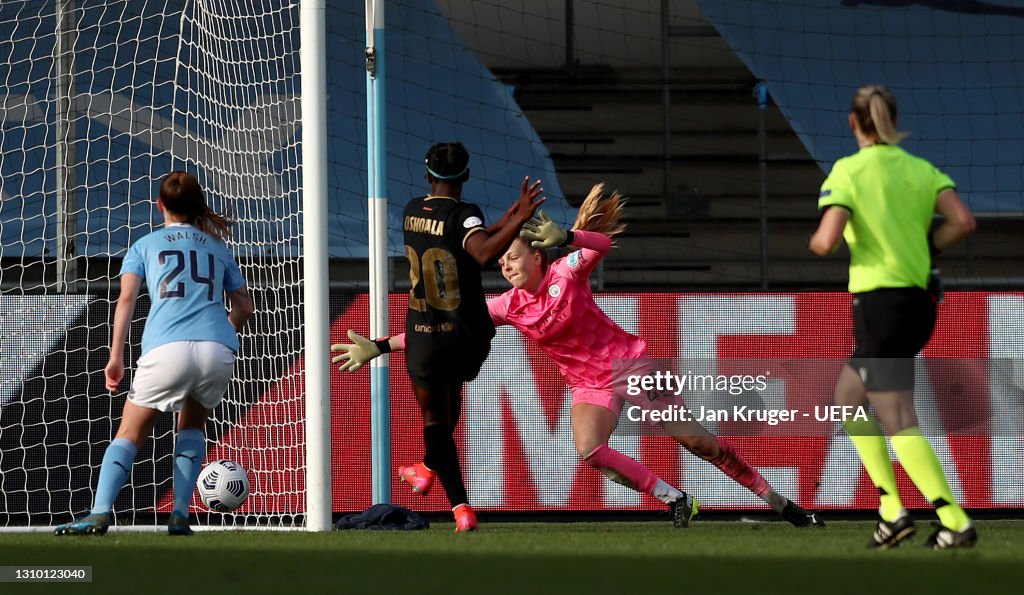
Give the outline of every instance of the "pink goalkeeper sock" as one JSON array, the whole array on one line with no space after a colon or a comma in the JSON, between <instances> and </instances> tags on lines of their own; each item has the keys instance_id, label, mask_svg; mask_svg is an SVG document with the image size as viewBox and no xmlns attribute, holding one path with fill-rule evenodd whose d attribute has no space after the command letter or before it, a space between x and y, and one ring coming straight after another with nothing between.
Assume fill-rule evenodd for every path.
<instances>
[{"instance_id":1,"label":"pink goalkeeper sock","mask_svg":"<svg viewBox=\"0 0 1024 595\"><path fill-rule=\"evenodd\" d=\"M584 459L589 465L603 472L614 481L621 484L646 494L652 494L658 480L657 476L641 464L604 444L602 444Z\"/></svg>"},{"instance_id":2,"label":"pink goalkeeper sock","mask_svg":"<svg viewBox=\"0 0 1024 595\"><path fill-rule=\"evenodd\" d=\"M720 437L716 437L720 450L719 456L708 460L730 477L760 497L772 489L763 476L740 455L735 450L732 445Z\"/></svg>"}]
</instances>

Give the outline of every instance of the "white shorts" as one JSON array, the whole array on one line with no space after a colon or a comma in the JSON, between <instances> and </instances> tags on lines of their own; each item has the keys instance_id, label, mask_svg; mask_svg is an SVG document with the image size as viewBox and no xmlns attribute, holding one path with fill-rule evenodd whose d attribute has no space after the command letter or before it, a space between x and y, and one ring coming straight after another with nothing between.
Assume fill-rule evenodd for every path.
<instances>
[{"instance_id":1,"label":"white shorts","mask_svg":"<svg viewBox=\"0 0 1024 595\"><path fill-rule=\"evenodd\" d=\"M235 354L230 348L218 342L206 341L176 341L156 347L139 358L128 398L135 405L161 411L180 411L186 398L190 397L208 409L213 409L220 403L232 377Z\"/></svg>"}]
</instances>

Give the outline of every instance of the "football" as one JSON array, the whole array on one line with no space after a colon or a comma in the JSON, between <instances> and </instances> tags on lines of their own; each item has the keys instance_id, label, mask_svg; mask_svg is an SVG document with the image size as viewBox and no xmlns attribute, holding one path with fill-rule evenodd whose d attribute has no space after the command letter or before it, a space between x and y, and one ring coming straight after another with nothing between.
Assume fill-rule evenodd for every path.
<instances>
[{"instance_id":1,"label":"football","mask_svg":"<svg viewBox=\"0 0 1024 595\"><path fill-rule=\"evenodd\" d=\"M200 473L197 484L201 499L208 508L216 512L227 513L236 510L248 497L250 489L250 484L247 472L241 465L234 461L228 460L217 460L208 463Z\"/></svg>"}]
</instances>

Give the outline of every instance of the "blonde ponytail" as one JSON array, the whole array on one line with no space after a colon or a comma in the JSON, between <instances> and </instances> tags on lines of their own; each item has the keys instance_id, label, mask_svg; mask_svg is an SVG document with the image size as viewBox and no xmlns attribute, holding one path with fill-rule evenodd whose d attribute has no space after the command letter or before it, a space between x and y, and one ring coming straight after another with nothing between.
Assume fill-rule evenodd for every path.
<instances>
[{"instance_id":1,"label":"blonde ponytail","mask_svg":"<svg viewBox=\"0 0 1024 595\"><path fill-rule=\"evenodd\" d=\"M878 85L867 85L858 89L851 104L851 111L854 115L861 130L865 135L877 137L882 143L896 145L909 135L896 130L895 123L898 114L895 95L886 87Z\"/></svg>"},{"instance_id":2,"label":"blonde ponytail","mask_svg":"<svg viewBox=\"0 0 1024 595\"><path fill-rule=\"evenodd\" d=\"M605 187L604 183L598 183L592 187L591 191L580 207L572 230L594 231L612 237L624 231L625 224L621 223L622 211L627 199L616 191L606 198L603 194Z\"/></svg>"}]
</instances>

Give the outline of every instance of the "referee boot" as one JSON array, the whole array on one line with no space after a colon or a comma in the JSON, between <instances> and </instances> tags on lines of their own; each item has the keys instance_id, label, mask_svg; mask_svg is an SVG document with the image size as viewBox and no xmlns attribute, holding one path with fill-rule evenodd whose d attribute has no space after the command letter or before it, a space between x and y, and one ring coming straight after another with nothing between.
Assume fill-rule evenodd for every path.
<instances>
[{"instance_id":1,"label":"referee boot","mask_svg":"<svg viewBox=\"0 0 1024 595\"><path fill-rule=\"evenodd\" d=\"M452 509L456 524L455 531L457 533L473 531L477 531L477 518L474 510L467 504L460 504Z\"/></svg>"},{"instance_id":2,"label":"referee boot","mask_svg":"<svg viewBox=\"0 0 1024 595\"><path fill-rule=\"evenodd\" d=\"M871 539L866 546L871 549L888 549L897 546L903 541L913 536L916 531L914 524L909 515L904 512L904 514L891 523L884 520L879 521L873 534Z\"/></svg>"},{"instance_id":3,"label":"referee boot","mask_svg":"<svg viewBox=\"0 0 1024 595\"><path fill-rule=\"evenodd\" d=\"M972 521L964 530L957 532L940 525L926 542L925 547L929 549L938 550L950 548L969 548L974 546L977 542L978 538L977 531Z\"/></svg>"},{"instance_id":4,"label":"referee boot","mask_svg":"<svg viewBox=\"0 0 1024 595\"><path fill-rule=\"evenodd\" d=\"M81 519L72 522L59 525L55 528L54 534L57 536L70 535L105 535L112 523L112 516L109 512L105 513L91 514Z\"/></svg>"},{"instance_id":5,"label":"referee boot","mask_svg":"<svg viewBox=\"0 0 1024 595\"><path fill-rule=\"evenodd\" d=\"M426 496L432 488L436 474L421 462L407 466L401 466L399 469L399 476L401 481L410 485L414 492L422 496Z\"/></svg>"}]
</instances>

